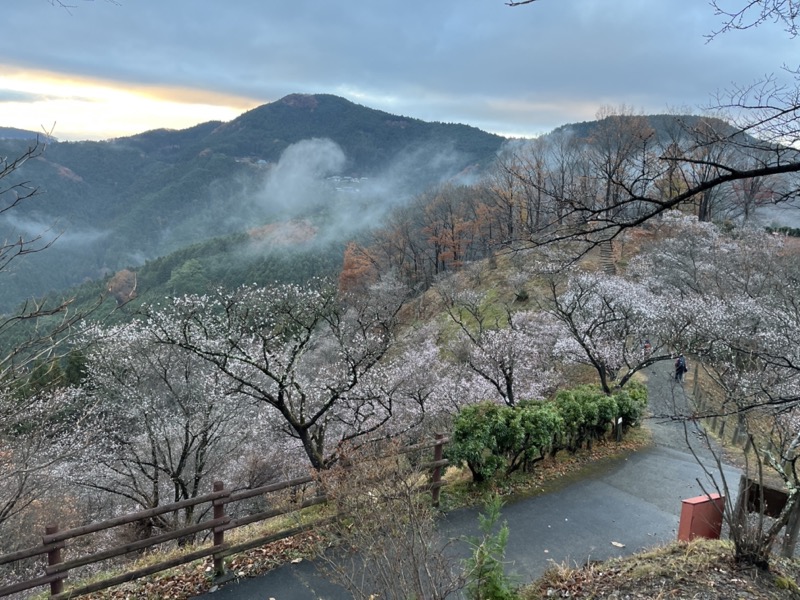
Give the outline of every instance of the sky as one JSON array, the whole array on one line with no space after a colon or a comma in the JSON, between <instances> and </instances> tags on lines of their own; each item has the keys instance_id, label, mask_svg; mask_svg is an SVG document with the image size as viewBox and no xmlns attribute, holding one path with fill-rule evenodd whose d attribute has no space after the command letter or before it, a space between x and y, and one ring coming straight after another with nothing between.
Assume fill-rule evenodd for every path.
<instances>
[{"instance_id":1,"label":"sky","mask_svg":"<svg viewBox=\"0 0 800 600\"><path fill-rule=\"evenodd\" d=\"M642 113L699 112L713 103L713 93L755 81L798 58L797 44L775 26L724 34L709 42L706 37L723 23L705 0L542 0L512 9L502 0L106 0L64 0L71 8L53 6L55 0L3 0L3 33L0 37L0 126L49 131L60 140L110 139L158 128L181 129L210 120L230 121L245 111L295 93L329 93L386 112L425 120L467 124L508 137L534 137L570 122L592 120L601 106L625 106Z\"/></svg>"}]
</instances>

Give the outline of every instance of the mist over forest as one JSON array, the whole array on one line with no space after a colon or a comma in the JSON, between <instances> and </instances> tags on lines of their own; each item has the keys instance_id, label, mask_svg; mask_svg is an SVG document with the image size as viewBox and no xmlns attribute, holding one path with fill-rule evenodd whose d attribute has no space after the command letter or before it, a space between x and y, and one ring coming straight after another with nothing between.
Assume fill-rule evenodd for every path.
<instances>
[{"instance_id":1,"label":"mist over forest","mask_svg":"<svg viewBox=\"0 0 800 600\"><path fill-rule=\"evenodd\" d=\"M4 239L39 239L40 246L52 245L58 251L30 254L10 270L0 294L0 310L8 311L24 299L108 277L122 269L141 268L146 262L215 238L239 234L271 225L270 244L257 237L238 252L257 261L260 253L313 244L327 249L331 244L341 246L360 231L378 225L391 208L402 204L429 186L445 181L468 180L472 172L488 166L504 139L463 125L428 123L369 109L333 96L292 96L247 112L231 123L208 123L181 131L155 131L104 142L50 142L44 151L17 171L15 183L29 181L38 188L35 199L0 215L0 233ZM301 218L315 234L280 240L280 223ZM33 141L15 135L0 139L0 152L9 157L21 152ZM358 180L358 186L338 185L334 176Z\"/></svg>"},{"instance_id":2,"label":"mist over forest","mask_svg":"<svg viewBox=\"0 0 800 600\"><path fill-rule=\"evenodd\" d=\"M39 248L52 247L51 251L30 253L7 270L0 294L0 311L12 311L21 301L83 285L79 297L108 292L117 273L136 271L136 296L140 300L245 283L300 282L312 277L338 277L348 244L368 247L386 236L407 237L412 229L422 238L405 241L415 247L437 246L432 255L412 258L413 285L429 285L437 275L488 255L498 247L526 236L524 228L481 223L491 211L526 210L503 205L531 202L529 183L537 177L548 182L559 169L574 181L593 182L583 193L600 195L604 170L602 162L615 160L631 171L688 138L688 131L706 126L729 136L733 127L720 119L688 115L600 114L598 121L567 124L536 140L506 139L465 125L428 123L366 108L331 95L293 95L245 113L230 123L205 123L183 131L160 130L103 142L51 142L14 174L16 183L32 182L37 193L21 205L0 215L0 231L5 239L35 239ZM701 201L716 212L705 216L717 220L760 219L766 224L793 225L793 213L764 201L765 191L728 187ZM16 132L0 141L2 152L11 157L33 143ZM409 269L402 259L387 259L387 268ZM462 239L439 240L448 227ZM751 160L745 151L738 150L740 162Z\"/></svg>"}]
</instances>

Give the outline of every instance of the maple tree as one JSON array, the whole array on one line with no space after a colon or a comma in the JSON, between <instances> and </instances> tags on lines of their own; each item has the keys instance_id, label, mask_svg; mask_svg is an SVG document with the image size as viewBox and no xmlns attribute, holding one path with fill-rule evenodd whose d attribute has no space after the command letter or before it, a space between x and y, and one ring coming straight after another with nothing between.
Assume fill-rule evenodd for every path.
<instances>
[{"instance_id":1,"label":"maple tree","mask_svg":"<svg viewBox=\"0 0 800 600\"><path fill-rule=\"evenodd\" d=\"M341 270L339 277L339 289L344 292L350 292L374 281L377 273L376 262L370 255L368 251L354 242L351 242L346 246Z\"/></svg>"}]
</instances>

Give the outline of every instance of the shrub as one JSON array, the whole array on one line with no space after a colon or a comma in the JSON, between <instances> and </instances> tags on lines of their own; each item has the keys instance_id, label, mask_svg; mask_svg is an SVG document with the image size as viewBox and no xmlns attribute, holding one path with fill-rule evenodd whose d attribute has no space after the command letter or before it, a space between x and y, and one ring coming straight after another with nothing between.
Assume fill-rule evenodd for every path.
<instances>
[{"instance_id":1,"label":"shrub","mask_svg":"<svg viewBox=\"0 0 800 600\"><path fill-rule=\"evenodd\" d=\"M597 404L598 396L603 393L596 387L587 385L568 390L559 391L556 396L555 401L558 410L564 420L564 430L560 447L574 453L582 447L585 442L589 443L590 437L594 434L599 418L599 408Z\"/></svg>"},{"instance_id":2,"label":"shrub","mask_svg":"<svg viewBox=\"0 0 800 600\"><path fill-rule=\"evenodd\" d=\"M619 408L616 395L610 396L603 394L595 399L597 410L597 421L593 430L593 435L595 439L602 439L608 431L614 425L619 413Z\"/></svg>"},{"instance_id":3,"label":"shrub","mask_svg":"<svg viewBox=\"0 0 800 600\"><path fill-rule=\"evenodd\" d=\"M644 384L634 381L630 381L626 387L615 394L615 398L618 408L618 416L622 418L622 424L623 430L638 425L643 414L647 406L648 400L647 388Z\"/></svg>"},{"instance_id":4,"label":"shrub","mask_svg":"<svg viewBox=\"0 0 800 600\"><path fill-rule=\"evenodd\" d=\"M508 438L506 415L503 414L505 407L487 402L465 407L460 411L455 420L450 442L446 453L449 460L458 463L466 463L472 474L473 482L481 482L493 476L495 472L505 464L505 458L499 453L498 436Z\"/></svg>"},{"instance_id":5,"label":"shrub","mask_svg":"<svg viewBox=\"0 0 800 600\"><path fill-rule=\"evenodd\" d=\"M446 456L454 463L466 463L472 474L474 482L486 481L504 467L507 475L519 469L528 470L549 453L553 455L562 448L574 453L584 445L590 447L593 440L602 440L621 416L623 431L637 424L647 404L647 389L642 384L630 383L628 387L611 396L605 395L597 385L586 385L558 392L553 401L540 402L528 401L513 407L488 402L465 407L457 415Z\"/></svg>"},{"instance_id":6,"label":"shrub","mask_svg":"<svg viewBox=\"0 0 800 600\"><path fill-rule=\"evenodd\" d=\"M509 409L516 414L522 435L518 445L505 449L509 462L506 472L510 473L522 467L528 472L534 463L540 461L553 449L556 439L562 434L564 427L564 421L553 402L527 402L514 409Z\"/></svg>"}]
</instances>

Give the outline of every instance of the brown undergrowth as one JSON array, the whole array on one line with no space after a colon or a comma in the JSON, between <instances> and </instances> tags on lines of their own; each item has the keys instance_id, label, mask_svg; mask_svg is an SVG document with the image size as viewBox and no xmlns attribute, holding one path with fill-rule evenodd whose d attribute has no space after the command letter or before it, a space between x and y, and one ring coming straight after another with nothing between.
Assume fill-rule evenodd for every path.
<instances>
[{"instance_id":1,"label":"brown undergrowth","mask_svg":"<svg viewBox=\"0 0 800 600\"><path fill-rule=\"evenodd\" d=\"M582 450L574 454L562 452L537 464L531 474L521 474L508 478L498 478L486 487L478 489L468 484L469 476L465 469L449 469L445 477L448 482L442 493L442 506L444 510L469 505L479 505L484 501L487 491L493 491L507 497L519 497L549 492L582 476L586 469L596 468L598 461L607 461L647 446L651 440L646 429L637 428L629 432L622 443L611 442L595 443L591 450ZM208 558L83 597L92 600L143 600L166 599L181 600L210 591L214 588L212 561ZM236 555L226 560L226 568L232 577L239 578L255 577L286 563L301 561L313 557L323 537L315 533L306 533ZM154 563L158 557L152 556Z\"/></svg>"},{"instance_id":2,"label":"brown undergrowth","mask_svg":"<svg viewBox=\"0 0 800 600\"><path fill-rule=\"evenodd\" d=\"M628 600L731 600L736 599L759 600L790 600L800 598L800 561L775 557L771 571L767 572L754 568L742 568L735 564L733 546L729 541L697 539L691 542L677 542L629 557L590 564L580 568L571 568L561 565L553 566L538 581L524 589L521 594L521 600L533 600L549 598Z\"/></svg>"}]
</instances>

